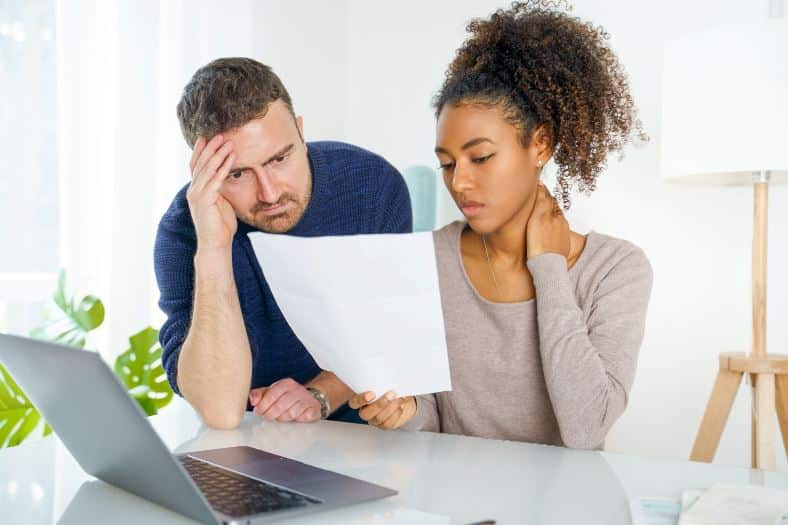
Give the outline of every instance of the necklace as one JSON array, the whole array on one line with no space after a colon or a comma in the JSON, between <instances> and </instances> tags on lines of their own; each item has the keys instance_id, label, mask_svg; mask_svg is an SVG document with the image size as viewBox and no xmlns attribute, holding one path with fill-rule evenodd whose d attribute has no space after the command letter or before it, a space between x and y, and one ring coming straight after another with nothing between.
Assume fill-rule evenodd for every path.
<instances>
[{"instance_id":1,"label":"necklace","mask_svg":"<svg viewBox=\"0 0 788 525\"><path fill-rule=\"evenodd\" d=\"M492 266L490 257L486 242L486 238L483 234L481 236L485 253L485 257L489 268L496 291L497 296L500 301L501 295L500 290L495 273Z\"/></svg>"}]
</instances>

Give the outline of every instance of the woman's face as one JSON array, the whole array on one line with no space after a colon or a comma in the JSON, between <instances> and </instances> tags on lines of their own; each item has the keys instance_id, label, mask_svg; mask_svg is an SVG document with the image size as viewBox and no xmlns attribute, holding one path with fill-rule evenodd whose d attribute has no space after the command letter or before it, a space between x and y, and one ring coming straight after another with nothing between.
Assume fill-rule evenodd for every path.
<instances>
[{"instance_id":1,"label":"woman's face","mask_svg":"<svg viewBox=\"0 0 788 525\"><path fill-rule=\"evenodd\" d=\"M436 152L446 187L473 230L481 234L493 233L513 221L528 221L538 182L540 169L536 167L538 159L544 165L544 147L541 155L534 139L528 147L523 146L517 129L506 120L500 108L475 104L445 105L437 120Z\"/></svg>"}]
</instances>

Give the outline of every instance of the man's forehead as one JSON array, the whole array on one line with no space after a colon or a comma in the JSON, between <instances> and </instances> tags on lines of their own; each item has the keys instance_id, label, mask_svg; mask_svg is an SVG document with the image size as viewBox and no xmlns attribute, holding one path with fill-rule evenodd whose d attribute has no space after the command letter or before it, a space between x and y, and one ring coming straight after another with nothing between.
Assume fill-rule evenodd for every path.
<instances>
[{"instance_id":1,"label":"man's forehead","mask_svg":"<svg viewBox=\"0 0 788 525\"><path fill-rule=\"evenodd\" d=\"M257 143L270 143L287 140L295 130L295 125L292 118L283 118L275 108L269 108L265 115L251 120L240 127L228 131L222 134L227 138L240 144L252 142Z\"/></svg>"},{"instance_id":2,"label":"man's forehead","mask_svg":"<svg viewBox=\"0 0 788 525\"><path fill-rule=\"evenodd\" d=\"M294 143L298 136L293 119L289 118L289 126L286 122L282 125L267 120L268 114L264 117L252 120L243 126L223 133L226 140L232 141L234 150L236 154L236 163L240 165L246 162L260 162L266 160L277 153L288 145Z\"/></svg>"}]
</instances>

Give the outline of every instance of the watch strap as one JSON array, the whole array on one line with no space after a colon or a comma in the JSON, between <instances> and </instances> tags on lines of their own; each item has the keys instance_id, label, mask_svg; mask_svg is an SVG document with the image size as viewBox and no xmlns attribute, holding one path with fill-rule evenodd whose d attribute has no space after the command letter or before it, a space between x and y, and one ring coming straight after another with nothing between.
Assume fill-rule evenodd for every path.
<instances>
[{"instance_id":1,"label":"watch strap","mask_svg":"<svg viewBox=\"0 0 788 525\"><path fill-rule=\"evenodd\" d=\"M330 404L327 398L323 392L313 387L305 387L319 403L321 408L321 419L326 420L330 412Z\"/></svg>"}]
</instances>

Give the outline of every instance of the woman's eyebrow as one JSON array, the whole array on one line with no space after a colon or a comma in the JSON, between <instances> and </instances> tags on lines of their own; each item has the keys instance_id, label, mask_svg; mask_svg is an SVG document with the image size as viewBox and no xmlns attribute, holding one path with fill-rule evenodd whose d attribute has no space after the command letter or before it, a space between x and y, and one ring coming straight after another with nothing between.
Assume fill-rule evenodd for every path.
<instances>
[{"instance_id":1,"label":"woman's eyebrow","mask_svg":"<svg viewBox=\"0 0 788 525\"><path fill-rule=\"evenodd\" d=\"M487 142L493 144L495 143L491 139L484 137L479 137L472 139L464 144L461 148L461 150L465 150L481 143ZM448 154L447 150L439 146L435 146L435 153L441 153Z\"/></svg>"}]
</instances>

